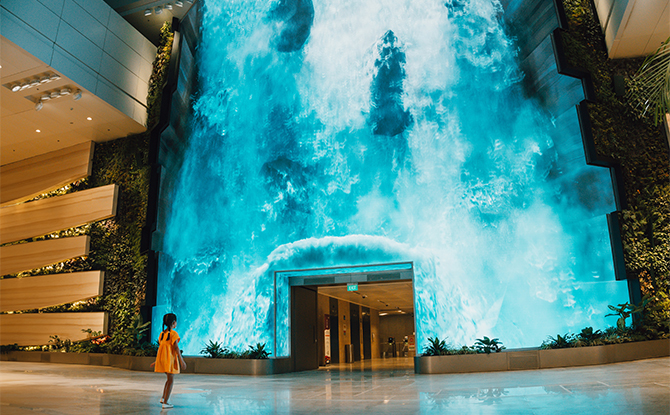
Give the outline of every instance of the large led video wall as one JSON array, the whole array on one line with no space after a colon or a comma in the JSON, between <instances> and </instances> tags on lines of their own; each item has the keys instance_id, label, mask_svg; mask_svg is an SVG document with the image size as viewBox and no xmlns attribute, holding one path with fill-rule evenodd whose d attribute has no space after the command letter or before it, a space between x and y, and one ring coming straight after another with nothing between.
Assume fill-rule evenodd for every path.
<instances>
[{"instance_id":1,"label":"large led video wall","mask_svg":"<svg viewBox=\"0 0 670 415\"><path fill-rule=\"evenodd\" d=\"M586 165L581 154L564 150L580 141L578 129L559 128L557 117L526 92L516 57L518 46L502 24L502 8L496 0L335 0L203 0L201 38L197 53L199 87L188 120L191 130L179 169L168 172L174 185L163 194L160 265L154 335L160 330L160 315L168 311L177 313L185 354L197 354L209 339L240 350L258 342L267 344L274 357L289 355L288 293L282 280L275 287L274 271L403 262L414 263L415 316L417 340L420 350L433 335L460 347L484 336L499 338L507 347L538 346L549 335L606 326L607 305L628 301L626 281L615 282L606 215L615 209L609 170Z\"/></svg>"}]
</instances>

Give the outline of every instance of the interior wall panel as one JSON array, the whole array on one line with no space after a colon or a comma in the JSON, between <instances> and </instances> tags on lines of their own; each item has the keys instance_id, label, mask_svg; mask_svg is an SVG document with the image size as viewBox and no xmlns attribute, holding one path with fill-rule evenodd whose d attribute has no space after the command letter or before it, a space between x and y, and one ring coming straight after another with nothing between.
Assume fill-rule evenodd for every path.
<instances>
[{"instance_id":1,"label":"interior wall panel","mask_svg":"<svg viewBox=\"0 0 670 415\"><path fill-rule=\"evenodd\" d=\"M0 210L0 244L16 241L82 225L88 223L105 219L115 215L118 192L118 185L113 184L81 191L65 195L17 205L7 206Z\"/></svg>"},{"instance_id":2,"label":"interior wall panel","mask_svg":"<svg viewBox=\"0 0 670 415\"><path fill-rule=\"evenodd\" d=\"M104 276L104 271L85 271L87 272L67 273L19 278L0 279L0 311L4 312L26 310L52 306L84 300L102 295Z\"/></svg>"},{"instance_id":3,"label":"interior wall panel","mask_svg":"<svg viewBox=\"0 0 670 415\"><path fill-rule=\"evenodd\" d=\"M62 238L0 247L0 275L13 274L22 271L31 270L77 257L87 255L89 252L90 240L89 236L78 236L80 237Z\"/></svg>"},{"instance_id":4,"label":"interior wall panel","mask_svg":"<svg viewBox=\"0 0 670 415\"><path fill-rule=\"evenodd\" d=\"M56 335L60 338L75 341L85 340L86 334L81 330L89 329L107 334L107 312L96 312L90 313L82 312L80 313L55 313L11 314L0 315L0 344L37 345L48 345L51 336Z\"/></svg>"},{"instance_id":5,"label":"interior wall panel","mask_svg":"<svg viewBox=\"0 0 670 415\"><path fill-rule=\"evenodd\" d=\"M87 142L5 165L0 167L0 204L5 205L28 200L42 193L53 190L91 175L93 152L94 146L93 142Z\"/></svg>"}]
</instances>

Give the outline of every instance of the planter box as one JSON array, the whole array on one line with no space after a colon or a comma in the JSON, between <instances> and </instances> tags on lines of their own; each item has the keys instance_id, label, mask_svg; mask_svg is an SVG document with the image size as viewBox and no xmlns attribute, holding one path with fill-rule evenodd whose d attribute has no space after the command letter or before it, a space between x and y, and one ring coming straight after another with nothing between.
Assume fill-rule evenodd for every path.
<instances>
[{"instance_id":1,"label":"planter box","mask_svg":"<svg viewBox=\"0 0 670 415\"><path fill-rule=\"evenodd\" d=\"M156 361L156 358L151 356L128 356L130 357L128 370L153 372L154 368L150 365Z\"/></svg>"},{"instance_id":2,"label":"planter box","mask_svg":"<svg viewBox=\"0 0 670 415\"><path fill-rule=\"evenodd\" d=\"M109 358L110 360L110 356L109 354L97 353L89 353L89 363L90 365L99 366L108 366L110 365Z\"/></svg>"},{"instance_id":3,"label":"planter box","mask_svg":"<svg viewBox=\"0 0 670 415\"><path fill-rule=\"evenodd\" d=\"M493 353L489 354L470 354L442 356L415 356L415 373L419 374L424 373L460 373L481 372L504 371L508 369L506 353Z\"/></svg>"},{"instance_id":4,"label":"planter box","mask_svg":"<svg viewBox=\"0 0 670 415\"><path fill-rule=\"evenodd\" d=\"M195 373L218 374L251 375L255 376L262 375L267 375L290 372L290 359L222 359L200 358L194 358L194 364L193 368ZM190 364L188 360L186 364Z\"/></svg>"},{"instance_id":5,"label":"planter box","mask_svg":"<svg viewBox=\"0 0 670 415\"><path fill-rule=\"evenodd\" d=\"M488 354L439 356L415 356L415 373L426 374L463 373L539 369L606 364L670 356L670 339L658 340L607 345L575 348L544 350L522 350Z\"/></svg>"},{"instance_id":6,"label":"planter box","mask_svg":"<svg viewBox=\"0 0 670 415\"><path fill-rule=\"evenodd\" d=\"M89 365L89 353L73 353L51 352L43 352L43 356L45 355L49 356L49 363L72 364Z\"/></svg>"},{"instance_id":7,"label":"planter box","mask_svg":"<svg viewBox=\"0 0 670 415\"><path fill-rule=\"evenodd\" d=\"M10 351L12 352L4 353L0 354L0 360L5 361L11 361L34 362L42 362L42 356L43 352L39 351ZM47 360L48 363L51 360Z\"/></svg>"},{"instance_id":8,"label":"planter box","mask_svg":"<svg viewBox=\"0 0 670 415\"><path fill-rule=\"evenodd\" d=\"M100 366L110 366L130 370L151 372L155 369L150 365L155 361L155 357L134 356L107 354L46 352L36 351L27 352L23 351L14 351L0 354L0 360L7 361L37 362L67 364L78 364ZM290 372L292 367L290 358L270 359L211 359L200 357L184 357L187 366L181 373L221 374L238 375L269 375Z\"/></svg>"},{"instance_id":9,"label":"planter box","mask_svg":"<svg viewBox=\"0 0 670 415\"><path fill-rule=\"evenodd\" d=\"M670 356L670 339L627 343L609 345L563 349L541 350L538 351L541 368L552 368L604 364Z\"/></svg>"}]
</instances>

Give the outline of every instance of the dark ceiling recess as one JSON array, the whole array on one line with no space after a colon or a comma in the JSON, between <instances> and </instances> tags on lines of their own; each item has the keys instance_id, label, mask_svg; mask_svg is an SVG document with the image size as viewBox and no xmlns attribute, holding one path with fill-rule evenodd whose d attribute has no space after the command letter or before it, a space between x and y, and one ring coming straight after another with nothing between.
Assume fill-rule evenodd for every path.
<instances>
[{"instance_id":1,"label":"dark ceiling recess","mask_svg":"<svg viewBox=\"0 0 670 415\"><path fill-rule=\"evenodd\" d=\"M160 29L165 21L171 21L174 16L181 20L196 0L105 0L106 3L155 45L159 45L160 35Z\"/></svg>"}]
</instances>

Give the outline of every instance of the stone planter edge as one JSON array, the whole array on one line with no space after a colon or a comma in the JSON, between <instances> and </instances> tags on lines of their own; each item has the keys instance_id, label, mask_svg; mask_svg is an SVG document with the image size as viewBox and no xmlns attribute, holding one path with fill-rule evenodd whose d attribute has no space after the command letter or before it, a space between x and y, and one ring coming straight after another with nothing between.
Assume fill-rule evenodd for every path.
<instances>
[{"instance_id":1,"label":"stone planter edge","mask_svg":"<svg viewBox=\"0 0 670 415\"><path fill-rule=\"evenodd\" d=\"M103 366L109 366L136 371L152 372L153 368L149 365L155 361L155 357L106 354L46 352L38 351L12 351L0 354L0 361L42 362L47 363L72 364ZM243 375L269 375L290 372L291 367L289 358L267 359L213 359L201 357L184 357L187 367L181 373Z\"/></svg>"},{"instance_id":2,"label":"stone planter edge","mask_svg":"<svg viewBox=\"0 0 670 415\"><path fill-rule=\"evenodd\" d=\"M606 364L670 356L670 339L655 340L608 345L561 349L541 350L537 349L529 350L510 351L488 354L433 356L415 356L415 374L443 374L523 370L544 369Z\"/></svg>"}]
</instances>

